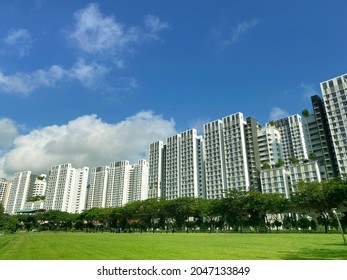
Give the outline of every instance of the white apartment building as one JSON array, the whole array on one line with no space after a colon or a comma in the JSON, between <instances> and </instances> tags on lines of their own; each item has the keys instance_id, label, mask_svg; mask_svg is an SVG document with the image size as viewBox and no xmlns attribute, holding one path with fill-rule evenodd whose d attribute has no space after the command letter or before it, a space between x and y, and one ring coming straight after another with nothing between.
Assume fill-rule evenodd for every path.
<instances>
[{"instance_id":1,"label":"white apartment building","mask_svg":"<svg viewBox=\"0 0 347 280\"><path fill-rule=\"evenodd\" d=\"M164 160L163 162L164 149L164 145L163 141L158 141L149 145L149 164L148 187L148 198L155 198L162 197L162 193L163 173L163 168Z\"/></svg>"},{"instance_id":2,"label":"white apartment building","mask_svg":"<svg viewBox=\"0 0 347 280\"><path fill-rule=\"evenodd\" d=\"M139 160L137 164L134 164L130 170L129 183L128 196L127 203L133 202L135 201L146 200L148 197L148 188L149 164L146 160L142 159L140 160Z\"/></svg>"},{"instance_id":3,"label":"white apartment building","mask_svg":"<svg viewBox=\"0 0 347 280\"><path fill-rule=\"evenodd\" d=\"M196 129L191 129L168 138L165 145L164 168L165 173L163 183L163 192L167 199L174 199L180 197L205 197L204 187L203 152L203 142L202 137L197 135Z\"/></svg>"},{"instance_id":4,"label":"white apartment building","mask_svg":"<svg viewBox=\"0 0 347 280\"><path fill-rule=\"evenodd\" d=\"M6 210L6 206L10 189L10 184L12 183L8 180L4 178L0 178L0 203Z\"/></svg>"},{"instance_id":5,"label":"white apartment building","mask_svg":"<svg viewBox=\"0 0 347 280\"><path fill-rule=\"evenodd\" d=\"M321 182L320 170L317 161L312 161L303 163L292 165L287 168L283 167L266 169L262 170L260 174L261 179L262 193L280 193L284 194L288 199L291 193L295 191L295 188L298 183L302 181L305 182Z\"/></svg>"},{"instance_id":6,"label":"white apartment building","mask_svg":"<svg viewBox=\"0 0 347 280\"><path fill-rule=\"evenodd\" d=\"M281 167L279 168L275 168L265 169L261 170L260 174L261 182L262 193L280 193L284 194L286 198L290 198L290 175L289 171L284 168L285 167Z\"/></svg>"},{"instance_id":7,"label":"white apartment building","mask_svg":"<svg viewBox=\"0 0 347 280\"><path fill-rule=\"evenodd\" d=\"M279 131L281 136L282 150L283 154L283 158L286 167L290 166L291 162L291 158L294 157L301 162L308 158L302 123L301 116L297 114L285 118L271 122L266 125L274 125Z\"/></svg>"},{"instance_id":8,"label":"white apartment building","mask_svg":"<svg viewBox=\"0 0 347 280\"><path fill-rule=\"evenodd\" d=\"M128 200L129 186L129 181L130 171L132 167L129 163L129 161L123 160L125 161L114 162L110 164L109 174L107 186L106 197L106 201L105 208L112 207L116 207L121 206L126 204Z\"/></svg>"},{"instance_id":9,"label":"white apartment building","mask_svg":"<svg viewBox=\"0 0 347 280\"><path fill-rule=\"evenodd\" d=\"M247 151L245 137L245 127L246 123L241 112L224 117L222 120L217 120L204 125L205 166L206 170L206 198L216 198L223 197L225 192L230 189L234 189L248 191L250 186L247 157Z\"/></svg>"},{"instance_id":10,"label":"white apartment building","mask_svg":"<svg viewBox=\"0 0 347 280\"><path fill-rule=\"evenodd\" d=\"M227 188L230 189L234 189L246 191L249 190L250 183L249 182L248 164L247 157L247 152L245 136L245 129L246 123L242 113L237 113L223 118L223 132L225 157Z\"/></svg>"},{"instance_id":11,"label":"white apartment building","mask_svg":"<svg viewBox=\"0 0 347 280\"><path fill-rule=\"evenodd\" d=\"M14 178L12 179L8 198L6 208L6 213L11 214L16 214L16 212L25 208L25 204L28 197L29 188L33 188L35 180L36 175L31 174L31 171L25 171L21 172L14 173Z\"/></svg>"},{"instance_id":12,"label":"white apartment building","mask_svg":"<svg viewBox=\"0 0 347 280\"><path fill-rule=\"evenodd\" d=\"M64 164L52 166L49 174L44 207L47 210L58 210L73 213L80 213L85 207L86 191L87 187L89 167L85 167L80 169L76 169L72 167L71 163Z\"/></svg>"},{"instance_id":13,"label":"white apartment building","mask_svg":"<svg viewBox=\"0 0 347 280\"><path fill-rule=\"evenodd\" d=\"M48 176L45 174L41 174L35 178L34 184L33 188L29 188L28 193L28 198L33 198L38 196L42 197L46 196L45 195L47 184L46 177ZM32 202L28 201L25 204L23 208L27 210L42 209L44 208L44 199L40 199L40 200Z\"/></svg>"},{"instance_id":14,"label":"white apartment building","mask_svg":"<svg viewBox=\"0 0 347 280\"><path fill-rule=\"evenodd\" d=\"M347 105L347 74L345 74L334 78L320 83L324 105L328 121L329 129L332 137L333 147L336 157L338 172L341 176L346 177L347 175Z\"/></svg>"},{"instance_id":15,"label":"white apartment building","mask_svg":"<svg viewBox=\"0 0 347 280\"><path fill-rule=\"evenodd\" d=\"M104 166L100 167L95 167L91 169L90 180L90 185L88 190L87 201L87 205L86 209L97 208L104 208L106 204L106 195L107 187L109 172L109 166Z\"/></svg>"},{"instance_id":16,"label":"white apartment building","mask_svg":"<svg viewBox=\"0 0 347 280\"><path fill-rule=\"evenodd\" d=\"M165 197L168 199L174 199L180 196L180 184L181 180L180 165L181 162L179 157L180 153L180 139L182 135L178 134L171 137L167 138L166 144L165 155L165 183L164 181Z\"/></svg>"},{"instance_id":17,"label":"white apartment building","mask_svg":"<svg viewBox=\"0 0 347 280\"><path fill-rule=\"evenodd\" d=\"M84 168L75 169L75 175L74 186L72 190L72 195L70 204L70 208L72 213L80 213L84 210L86 209L87 190L88 182L89 168L87 167L82 167Z\"/></svg>"},{"instance_id":18,"label":"white apartment building","mask_svg":"<svg viewBox=\"0 0 347 280\"><path fill-rule=\"evenodd\" d=\"M280 131L275 127L270 125L266 125L268 126L263 127L258 130L258 135L259 155L261 164L267 163L271 166L273 166L277 163L280 158L283 158Z\"/></svg>"},{"instance_id":19,"label":"white apartment building","mask_svg":"<svg viewBox=\"0 0 347 280\"><path fill-rule=\"evenodd\" d=\"M310 161L312 162L300 163L302 164L291 165L289 168L290 179L291 191L295 191L295 187L298 183L302 181L305 182L321 182L321 175L317 161Z\"/></svg>"}]
</instances>

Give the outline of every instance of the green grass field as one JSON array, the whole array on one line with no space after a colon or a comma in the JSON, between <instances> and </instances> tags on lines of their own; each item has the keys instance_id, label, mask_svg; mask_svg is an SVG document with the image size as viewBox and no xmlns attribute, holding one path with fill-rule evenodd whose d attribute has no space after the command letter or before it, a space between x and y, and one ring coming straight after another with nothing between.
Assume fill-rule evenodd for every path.
<instances>
[{"instance_id":1,"label":"green grass field","mask_svg":"<svg viewBox=\"0 0 347 280\"><path fill-rule=\"evenodd\" d=\"M78 232L70 233L38 232L40 233L20 233L12 235L0 236L0 259L5 260L347 260L347 248L344 244L340 234L288 234L284 233L260 234L231 234L221 233L217 234L193 233L186 234L182 233L158 233L154 234L150 233L117 234L105 233L82 233Z\"/></svg>"}]
</instances>

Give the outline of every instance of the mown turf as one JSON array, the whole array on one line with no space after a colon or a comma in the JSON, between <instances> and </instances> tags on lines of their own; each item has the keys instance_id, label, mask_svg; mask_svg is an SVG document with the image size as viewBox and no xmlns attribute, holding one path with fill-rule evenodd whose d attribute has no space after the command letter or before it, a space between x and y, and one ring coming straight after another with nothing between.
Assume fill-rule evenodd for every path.
<instances>
[{"instance_id":1,"label":"mown turf","mask_svg":"<svg viewBox=\"0 0 347 280\"><path fill-rule=\"evenodd\" d=\"M107 233L65 233L44 232L40 233L23 233L12 235L7 235L0 237L0 259L5 260L347 260L347 246L344 245L340 234L288 234L284 233L260 234L216 234L192 233L188 234L180 233L158 233L154 234L150 233L115 234Z\"/></svg>"}]
</instances>

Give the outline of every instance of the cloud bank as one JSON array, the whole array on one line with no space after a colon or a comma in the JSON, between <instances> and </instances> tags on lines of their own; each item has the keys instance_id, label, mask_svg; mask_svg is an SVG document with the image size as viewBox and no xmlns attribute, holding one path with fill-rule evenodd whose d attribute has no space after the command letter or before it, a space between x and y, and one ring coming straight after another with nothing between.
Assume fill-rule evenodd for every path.
<instances>
[{"instance_id":1,"label":"cloud bank","mask_svg":"<svg viewBox=\"0 0 347 280\"><path fill-rule=\"evenodd\" d=\"M92 167L107 165L111 162L123 160L128 160L133 163L142 158L147 158L149 144L159 140L164 140L168 137L177 133L175 130L175 124L173 120L166 120L150 111L142 111L118 123L114 124L107 123L103 121L95 115L86 115L75 119L63 125L53 125L31 131L29 134L15 137L16 133L8 134L14 138L12 149L0 157L0 177L9 177L19 171L30 170L35 174L47 173L52 165L60 164L70 162L75 167L81 167L85 166Z\"/></svg>"}]
</instances>

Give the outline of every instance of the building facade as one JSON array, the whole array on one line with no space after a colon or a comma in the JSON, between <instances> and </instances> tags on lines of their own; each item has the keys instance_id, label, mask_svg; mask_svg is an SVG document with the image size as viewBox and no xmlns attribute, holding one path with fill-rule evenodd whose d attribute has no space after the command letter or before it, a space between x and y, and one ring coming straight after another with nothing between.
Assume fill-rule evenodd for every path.
<instances>
[{"instance_id":1,"label":"building facade","mask_svg":"<svg viewBox=\"0 0 347 280\"><path fill-rule=\"evenodd\" d=\"M73 213L80 213L86 207L85 203L89 168L85 167L80 169L76 169L72 167L71 163L67 163L65 164L52 166L48 177L48 181L47 185L46 196L44 207L47 210L56 210Z\"/></svg>"},{"instance_id":2,"label":"building facade","mask_svg":"<svg viewBox=\"0 0 347 280\"><path fill-rule=\"evenodd\" d=\"M125 161L114 162L110 164L109 174L107 186L106 197L106 201L105 208L112 207L118 207L126 204L128 200L129 186L129 181L130 171L132 167L128 161L124 160Z\"/></svg>"},{"instance_id":3,"label":"building facade","mask_svg":"<svg viewBox=\"0 0 347 280\"><path fill-rule=\"evenodd\" d=\"M291 159L296 158L299 162L303 162L303 161L308 159L308 157L304 135L302 123L301 116L297 114L285 118L270 122L266 125L272 125L276 127L279 131L281 136L281 140L283 157L284 162L286 167L289 167L291 164Z\"/></svg>"},{"instance_id":4,"label":"building facade","mask_svg":"<svg viewBox=\"0 0 347 280\"><path fill-rule=\"evenodd\" d=\"M138 160L138 163L133 165L131 169L130 168L129 185L127 203L132 203L130 202L145 200L148 198L148 194L149 188L148 189L149 169L149 163L144 159L140 159L142 160Z\"/></svg>"},{"instance_id":5,"label":"building facade","mask_svg":"<svg viewBox=\"0 0 347 280\"><path fill-rule=\"evenodd\" d=\"M10 189L10 186L11 182L5 178L0 178L0 203L6 210L7 200L8 202L8 197Z\"/></svg>"},{"instance_id":6,"label":"building facade","mask_svg":"<svg viewBox=\"0 0 347 280\"><path fill-rule=\"evenodd\" d=\"M164 169L164 145L163 141L158 141L149 145L149 163L148 192L148 198L158 198L163 196L162 193L162 189Z\"/></svg>"},{"instance_id":7,"label":"building facade","mask_svg":"<svg viewBox=\"0 0 347 280\"><path fill-rule=\"evenodd\" d=\"M37 175L34 175L29 171L16 172L11 182L9 194L6 207L6 213L11 214L16 214L17 211L24 210L26 202L29 196L29 190L34 188L35 179L37 178Z\"/></svg>"},{"instance_id":8,"label":"building facade","mask_svg":"<svg viewBox=\"0 0 347 280\"><path fill-rule=\"evenodd\" d=\"M101 167L95 167L91 169L90 180L90 182L87 194L87 205L86 209L99 208L104 208L106 204L106 195L107 187L109 172L109 166L103 166Z\"/></svg>"},{"instance_id":9,"label":"building facade","mask_svg":"<svg viewBox=\"0 0 347 280\"><path fill-rule=\"evenodd\" d=\"M346 74L328 80L320 83L324 105L333 146L334 154L336 158L337 173L346 179L347 173L347 104L347 74Z\"/></svg>"}]
</instances>

